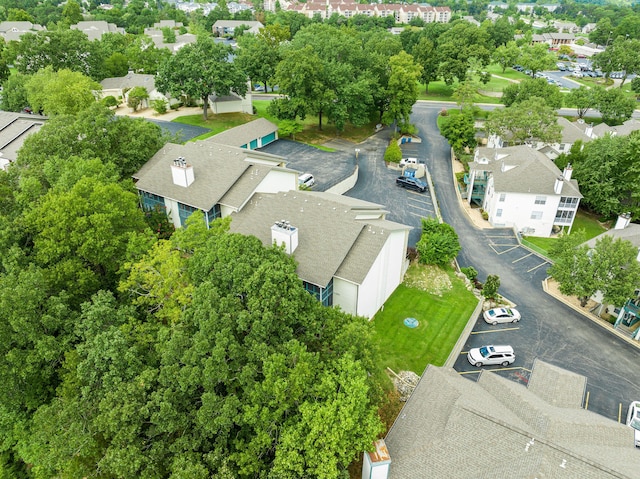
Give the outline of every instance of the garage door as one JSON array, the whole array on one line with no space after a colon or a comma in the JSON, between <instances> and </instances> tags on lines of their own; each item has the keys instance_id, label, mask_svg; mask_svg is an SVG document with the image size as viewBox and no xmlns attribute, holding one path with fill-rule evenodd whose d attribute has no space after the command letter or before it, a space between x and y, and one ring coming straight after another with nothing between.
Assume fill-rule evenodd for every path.
<instances>
[{"instance_id":1,"label":"garage door","mask_svg":"<svg viewBox=\"0 0 640 479\"><path fill-rule=\"evenodd\" d=\"M255 139L250 142L249 149L252 150L256 149L258 146L258 141L259 140Z\"/></svg>"}]
</instances>

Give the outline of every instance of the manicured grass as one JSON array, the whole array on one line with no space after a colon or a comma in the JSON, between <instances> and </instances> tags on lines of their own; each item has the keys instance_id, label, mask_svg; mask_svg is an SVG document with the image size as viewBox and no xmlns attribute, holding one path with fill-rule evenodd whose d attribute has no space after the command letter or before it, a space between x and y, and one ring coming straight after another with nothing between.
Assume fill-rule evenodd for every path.
<instances>
[{"instance_id":1,"label":"manicured grass","mask_svg":"<svg viewBox=\"0 0 640 479\"><path fill-rule=\"evenodd\" d=\"M593 238L606 231L607 227L603 226L598 220L597 216L579 210L572 226L571 235L581 230L585 230L585 241ZM548 252L557 240L556 238L546 238L527 236L525 239L536 247L540 249L543 254L549 256Z\"/></svg>"},{"instance_id":2,"label":"manicured grass","mask_svg":"<svg viewBox=\"0 0 640 479\"><path fill-rule=\"evenodd\" d=\"M423 266L412 265L407 273L407 277L386 302L383 310L379 311L374 318L373 322L380 354L379 370L384 370L387 366L397 373L402 370L410 370L421 375L428 363L442 367L453 348L477 304L476 297L465 288L464 283L450 270L442 273L449 277L452 287L440 296L405 284L411 284L412 275L418 274ZM419 322L419 326L413 330L402 323L408 317L416 318Z\"/></svg>"},{"instance_id":3,"label":"manicured grass","mask_svg":"<svg viewBox=\"0 0 640 479\"><path fill-rule=\"evenodd\" d=\"M510 67L506 68L506 70L502 73L502 67L496 64L492 64L487 67L487 71L491 73L492 75L496 75L502 77L520 81L530 78L529 76Z\"/></svg>"}]
</instances>

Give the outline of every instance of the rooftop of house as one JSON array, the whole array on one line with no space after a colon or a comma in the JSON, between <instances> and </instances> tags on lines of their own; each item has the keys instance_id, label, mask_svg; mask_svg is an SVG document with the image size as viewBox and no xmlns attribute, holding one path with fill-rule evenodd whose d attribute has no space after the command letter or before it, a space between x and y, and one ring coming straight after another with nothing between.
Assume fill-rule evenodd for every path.
<instances>
[{"instance_id":1,"label":"rooftop of house","mask_svg":"<svg viewBox=\"0 0 640 479\"><path fill-rule=\"evenodd\" d=\"M293 254L298 264L297 272L301 279L322 287L326 286L335 275L357 284L362 283L392 231L411 228L385 219L386 212L381 205L334 194L302 191L291 191L286 193L268 194L256 194L240 211L232 214L231 231L258 237L264 245L272 244L271 227L276 221L285 220L298 229L298 245Z\"/></svg>"},{"instance_id":2,"label":"rooftop of house","mask_svg":"<svg viewBox=\"0 0 640 479\"><path fill-rule=\"evenodd\" d=\"M278 130L278 126L262 117L252 121L224 131L205 141L209 141L239 147L248 143L252 140L259 137L263 137Z\"/></svg>"},{"instance_id":3,"label":"rooftop of house","mask_svg":"<svg viewBox=\"0 0 640 479\"><path fill-rule=\"evenodd\" d=\"M630 134L635 131L640 130L640 123L637 119L631 118L623 123L622 125L613 126L609 126L604 123L601 123L593 127L593 135L599 138L609 134L620 136L626 136Z\"/></svg>"},{"instance_id":4,"label":"rooftop of house","mask_svg":"<svg viewBox=\"0 0 640 479\"><path fill-rule=\"evenodd\" d=\"M140 86L146 88L148 92L155 90L155 80L154 75L146 74L141 74L130 72L126 75L121 77L104 78L100 83L105 90L112 89L117 89L132 88Z\"/></svg>"},{"instance_id":5,"label":"rooftop of house","mask_svg":"<svg viewBox=\"0 0 640 479\"><path fill-rule=\"evenodd\" d=\"M5 166L7 162L15 161L17 157L17 152L22 146L26 137L38 131L44 125L46 118L36 115L8 112L0 112L0 165Z\"/></svg>"},{"instance_id":6,"label":"rooftop of house","mask_svg":"<svg viewBox=\"0 0 640 479\"><path fill-rule=\"evenodd\" d=\"M557 122L560 126L562 130L562 138L561 142L571 144L575 143L580 140L585 143L591 141L592 138L585 134L585 122L579 123L572 122L563 117L558 117Z\"/></svg>"},{"instance_id":7,"label":"rooftop of house","mask_svg":"<svg viewBox=\"0 0 640 479\"><path fill-rule=\"evenodd\" d=\"M558 167L543 153L525 145L515 146L497 149L483 147L478 149L476 153L476 160L469 165L471 170L491 172L493 176L494 188L496 192L526 193L540 195L555 195L555 182L562 174ZM571 179L570 181L564 181L561 192L562 196L582 198L576 180Z\"/></svg>"},{"instance_id":8,"label":"rooftop of house","mask_svg":"<svg viewBox=\"0 0 640 479\"><path fill-rule=\"evenodd\" d=\"M82 31L88 36L89 40L97 40L101 39L102 35L106 33L118 33L123 34L125 33L124 29L119 27L115 24L100 20L98 21L81 21L71 26L70 28Z\"/></svg>"},{"instance_id":9,"label":"rooftop of house","mask_svg":"<svg viewBox=\"0 0 640 479\"><path fill-rule=\"evenodd\" d=\"M613 240L619 239L631 242L635 247L640 248L640 224L634 223L629 223L626 227L619 229L613 228L585 242L585 244L591 248L595 247L597 241L604 236L610 236Z\"/></svg>"},{"instance_id":10,"label":"rooftop of house","mask_svg":"<svg viewBox=\"0 0 640 479\"><path fill-rule=\"evenodd\" d=\"M460 376L455 370L429 366L386 437L386 443L391 459L389 479L422 479L426 477L469 478L527 478L542 477L586 479L635 478L640 467L640 455L634 448L633 429L582 408L582 400L586 384L585 377L536 359L527 387L489 371L482 371L476 382Z\"/></svg>"},{"instance_id":11,"label":"rooftop of house","mask_svg":"<svg viewBox=\"0 0 640 479\"><path fill-rule=\"evenodd\" d=\"M265 26L261 22L257 21L232 20L217 20L213 25L213 29L220 28L233 28L237 27L241 25L245 25L251 28L262 28Z\"/></svg>"},{"instance_id":12,"label":"rooftop of house","mask_svg":"<svg viewBox=\"0 0 640 479\"><path fill-rule=\"evenodd\" d=\"M139 190L174 200L208 212L215 204L222 204L235 208L240 207L251 195L262 179L274 168L286 169L284 158L278 156L230 146L210 141L196 141L180 145L167 142L133 177ZM193 166L195 180L190 186L184 187L174 184L171 169L172 162L180 157L184 158L189 165Z\"/></svg>"}]
</instances>

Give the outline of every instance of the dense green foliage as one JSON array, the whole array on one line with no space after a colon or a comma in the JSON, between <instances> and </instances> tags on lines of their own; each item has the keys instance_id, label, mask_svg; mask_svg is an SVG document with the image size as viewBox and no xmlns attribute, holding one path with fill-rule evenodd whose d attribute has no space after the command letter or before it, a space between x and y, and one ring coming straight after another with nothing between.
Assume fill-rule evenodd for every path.
<instances>
[{"instance_id":1,"label":"dense green foliage","mask_svg":"<svg viewBox=\"0 0 640 479\"><path fill-rule=\"evenodd\" d=\"M419 260L421 263L445 266L456 257L461 248L459 241L458 236L453 227L446 223L440 223L436 218L422 218L422 234L420 239L416 245L419 255Z\"/></svg>"},{"instance_id":2,"label":"dense green foliage","mask_svg":"<svg viewBox=\"0 0 640 479\"><path fill-rule=\"evenodd\" d=\"M603 295L602 304L623 304L628 298L632 296L640 280L640 264L636 259L638 250L631 242L619 239L614 240L611 236L604 235L597 240L593 249L582 243L584 235L564 235L559 238L553 249L552 253L556 259L554 263L549 269L549 273L559 284L560 290L563 294L576 296L580 299L582 306L586 305L589 298L599 291Z\"/></svg>"}]
</instances>

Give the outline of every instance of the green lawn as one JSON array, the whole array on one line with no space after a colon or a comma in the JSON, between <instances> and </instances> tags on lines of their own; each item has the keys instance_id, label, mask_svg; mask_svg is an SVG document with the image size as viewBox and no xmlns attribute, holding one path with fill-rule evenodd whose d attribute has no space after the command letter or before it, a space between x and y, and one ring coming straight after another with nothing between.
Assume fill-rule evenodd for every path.
<instances>
[{"instance_id":1,"label":"green lawn","mask_svg":"<svg viewBox=\"0 0 640 479\"><path fill-rule=\"evenodd\" d=\"M587 213L581 210L579 210L573 224L571 234L573 234L580 230L584 230L586 235L586 241L597 236L607 230L607 228L601 224L596 216ZM545 238L529 236L524 239L532 244L537 248L541 250L540 252L548 256L549 256L548 252L551 248L557 239L555 238Z\"/></svg>"},{"instance_id":2,"label":"green lawn","mask_svg":"<svg viewBox=\"0 0 640 479\"><path fill-rule=\"evenodd\" d=\"M417 288L406 286L413 283L413 279L423 273L426 267L413 264L407 273L404 283L400 285L384 305L384 309L376 314L373 321L380 353L379 371L384 371L387 366L394 371L409 370L421 375L428 363L442 367L453 348L477 304L477 300L472 293L467 290L463 282L457 278L451 270L444 272L438 269L436 274L450 279L452 287L440 296ZM403 324L403 320L408 317L416 318L419 322L419 326L413 330Z\"/></svg>"}]
</instances>

